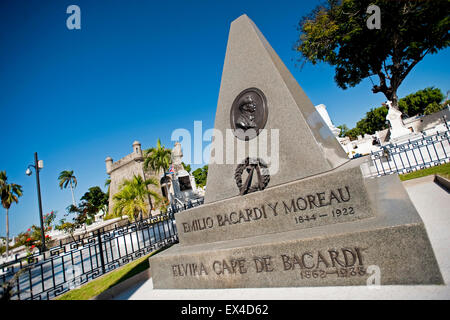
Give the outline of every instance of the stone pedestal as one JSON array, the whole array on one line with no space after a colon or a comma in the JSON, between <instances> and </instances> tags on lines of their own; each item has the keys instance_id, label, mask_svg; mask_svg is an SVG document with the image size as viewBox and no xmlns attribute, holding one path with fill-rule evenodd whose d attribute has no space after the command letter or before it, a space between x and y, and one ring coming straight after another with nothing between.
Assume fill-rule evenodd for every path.
<instances>
[{"instance_id":1,"label":"stone pedestal","mask_svg":"<svg viewBox=\"0 0 450 320\"><path fill-rule=\"evenodd\" d=\"M319 286L366 285L370 277L378 277L381 285L430 284L442 284L443 280L423 223L396 174L375 179L367 179L365 183L370 200L373 216L349 218L349 206L345 204L333 206L325 209L330 215L340 209L340 216L335 218L334 223L311 227L319 220L306 220L306 215L301 212L280 212L279 221L288 217L297 230L249 236L258 232L234 234L238 239L186 245L182 242L161 253L150 258L154 288L231 288ZM177 217L177 226L182 239L187 239L179 223ZM295 218L303 217L303 222L295 224ZM249 230L253 227L252 222L248 222ZM354 215L361 211L354 209ZM212 216L217 212L210 212Z\"/></svg>"},{"instance_id":2,"label":"stone pedestal","mask_svg":"<svg viewBox=\"0 0 450 320\"><path fill-rule=\"evenodd\" d=\"M272 233L303 229L326 225L360 220L374 216L374 212L370 204L368 192L366 190L366 183L362 176L361 169L357 167L335 170L331 172L269 188L261 191L216 202L181 212L176 215L176 222L180 241L184 246L196 244L228 240Z\"/></svg>"}]
</instances>

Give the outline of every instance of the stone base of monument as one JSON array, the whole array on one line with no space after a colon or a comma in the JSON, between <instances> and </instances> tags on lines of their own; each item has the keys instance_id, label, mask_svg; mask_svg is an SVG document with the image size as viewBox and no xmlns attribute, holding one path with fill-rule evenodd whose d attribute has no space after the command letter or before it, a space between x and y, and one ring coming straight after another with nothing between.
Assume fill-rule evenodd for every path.
<instances>
[{"instance_id":1,"label":"stone base of monument","mask_svg":"<svg viewBox=\"0 0 450 320\"><path fill-rule=\"evenodd\" d=\"M397 176L392 175L373 179L364 179L365 188L370 199L371 212L373 216L344 222L317 226L309 228L249 236L241 234L239 239L186 245L182 242L161 253L150 258L154 289L183 288L246 288L269 287L332 286L341 286L375 284L388 285L443 284L443 279L423 223ZM341 208L339 212L342 217L345 208ZM181 227L177 217L177 228Z\"/></svg>"}]
</instances>

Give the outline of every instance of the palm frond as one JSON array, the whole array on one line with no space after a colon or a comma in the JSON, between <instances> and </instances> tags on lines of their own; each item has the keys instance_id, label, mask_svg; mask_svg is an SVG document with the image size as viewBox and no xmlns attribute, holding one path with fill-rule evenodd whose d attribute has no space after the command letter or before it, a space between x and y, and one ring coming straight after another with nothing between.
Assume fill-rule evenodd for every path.
<instances>
[{"instance_id":1,"label":"palm frond","mask_svg":"<svg viewBox=\"0 0 450 320\"><path fill-rule=\"evenodd\" d=\"M155 179L151 179L145 180L139 175L135 175L130 179L126 179L121 182L119 191L113 196L114 204L113 209L113 213L115 216L128 215L132 221L136 217L139 212L146 214L148 212L147 205L145 201L149 195L154 195L154 192L147 189L147 185L156 182Z\"/></svg>"},{"instance_id":2,"label":"palm frond","mask_svg":"<svg viewBox=\"0 0 450 320\"><path fill-rule=\"evenodd\" d=\"M77 185L77 180L75 176L74 177L73 175L71 179L73 183L73 184L74 189Z\"/></svg>"},{"instance_id":3,"label":"palm frond","mask_svg":"<svg viewBox=\"0 0 450 320\"><path fill-rule=\"evenodd\" d=\"M162 146L159 137L158 139L156 148L152 148L145 150L144 155L144 169L147 170L150 168L158 173L162 169L165 173L170 166L171 160L171 150L166 148Z\"/></svg>"},{"instance_id":4,"label":"palm frond","mask_svg":"<svg viewBox=\"0 0 450 320\"><path fill-rule=\"evenodd\" d=\"M75 187L77 186L77 180L75 176L74 177L74 172L73 170L69 171L70 170L65 170L61 172L60 173L58 177L59 182L59 186L61 189L65 188L63 189L67 188L70 183L71 181L72 183L74 188Z\"/></svg>"},{"instance_id":5,"label":"palm frond","mask_svg":"<svg viewBox=\"0 0 450 320\"><path fill-rule=\"evenodd\" d=\"M12 183L14 184L6 184L5 182L1 188L1 201L2 205L5 209L9 209L12 203L19 203L18 198L23 195L22 194L22 186Z\"/></svg>"},{"instance_id":6,"label":"palm frond","mask_svg":"<svg viewBox=\"0 0 450 320\"><path fill-rule=\"evenodd\" d=\"M16 195L20 197L21 196L23 195L22 186L17 184L12 183L11 185L12 187L12 192L16 194Z\"/></svg>"},{"instance_id":7,"label":"palm frond","mask_svg":"<svg viewBox=\"0 0 450 320\"><path fill-rule=\"evenodd\" d=\"M5 184L6 184L7 178L6 171L0 171L0 187Z\"/></svg>"},{"instance_id":8,"label":"palm frond","mask_svg":"<svg viewBox=\"0 0 450 320\"><path fill-rule=\"evenodd\" d=\"M151 185L158 187L159 185L159 183L157 179L152 177L150 178L149 178L146 180L144 182L146 186Z\"/></svg>"}]
</instances>

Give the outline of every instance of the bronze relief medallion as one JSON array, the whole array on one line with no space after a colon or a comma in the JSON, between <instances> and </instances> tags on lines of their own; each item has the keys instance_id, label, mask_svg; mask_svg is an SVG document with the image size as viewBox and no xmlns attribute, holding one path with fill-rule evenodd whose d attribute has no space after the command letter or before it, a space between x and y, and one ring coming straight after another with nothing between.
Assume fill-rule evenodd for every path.
<instances>
[{"instance_id":1,"label":"bronze relief medallion","mask_svg":"<svg viewBox=\"0 0 450 320\"><path fill-rule=\"evenodd\" d=\"M247 141L256 137L265 126L268 115L267 101L263 92L256 88L248 88L241 92L235 99L232 105L230 113L230 123L234 134L238 139Z\"/></svg>"}]
</instances>

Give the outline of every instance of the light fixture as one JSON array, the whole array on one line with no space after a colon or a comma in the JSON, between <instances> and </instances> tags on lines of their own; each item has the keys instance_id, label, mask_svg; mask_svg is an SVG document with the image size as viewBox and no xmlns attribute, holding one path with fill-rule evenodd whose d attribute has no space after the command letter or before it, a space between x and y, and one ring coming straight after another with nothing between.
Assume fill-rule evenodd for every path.
<instances>
[{"instance_id":1,"label":"light fixture","mask_svg":"<svg viewBox=\"0 0 450 320\"><path fill-rule=\"evenodd\" d=\"M45 240L44 225L43 220L42 205L40 188L39 171L44 167L43 160L38 160L38 156L36 151L33 158L35 158L34 165L28 165L28 167L25 173L27 176L31 176L32 172L31 167L35 168L36 174L36 180L38 199L38 203L40 219L41 231L41 252L42 254L46 251Z\"/></svg>"}]
</instances>

